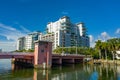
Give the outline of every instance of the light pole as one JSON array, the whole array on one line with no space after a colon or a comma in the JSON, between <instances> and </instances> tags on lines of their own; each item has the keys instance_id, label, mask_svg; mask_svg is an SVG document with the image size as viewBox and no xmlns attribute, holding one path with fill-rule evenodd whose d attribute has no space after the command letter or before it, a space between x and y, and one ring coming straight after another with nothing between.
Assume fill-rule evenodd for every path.
<instances>
[{"instance_id":1,"label":"light pole","mask_svg":"<svg viewBox=\"0 0 120 80\"><path fill-rule=\"evenodd\" d=\"M64 37L63 39L64 35L64 31L65 30L61 29L62 35L62 39L61 37L62 41L62 54L64 54L63 47L63 41Z\"/></svg>"},{"instance_id":2,"label":"light pole","mask_svg":"<svg viewBox=\"0 0 120 80\"><path fill-rule=\"evenodd\" d=\"M76 29L76 38L75 36L76 40L76 56L77 54L77 26Z\"/></svg>"},{"instance_id":3,"label":"light pole","mask_svg":"<svg viewBox=\"0 0 120 80\"><path fill-rule=\"evenodd\" d=\"M64 54L63 49L63 37L64 33L63 35L64 31L62 31L62 54Z\"/></svg>"}]
</instances>

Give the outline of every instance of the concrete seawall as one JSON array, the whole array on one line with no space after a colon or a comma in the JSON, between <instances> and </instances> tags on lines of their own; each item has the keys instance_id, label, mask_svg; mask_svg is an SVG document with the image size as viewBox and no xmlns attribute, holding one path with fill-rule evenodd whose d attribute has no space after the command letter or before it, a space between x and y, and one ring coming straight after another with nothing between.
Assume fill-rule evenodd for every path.
<instances>
[{"instance_id":1,"label":"concrete seawall","mask_svg":"<svg viewBox=\"0 0 120 80\"><path fill-rule=\"evenodd\" d=\"M113 60L115 61L111 60L98 60L94 59L96 60L92 60L88 63L99 64L115 64L120 65L120 60Z\"/></svg>"}]
</instances>

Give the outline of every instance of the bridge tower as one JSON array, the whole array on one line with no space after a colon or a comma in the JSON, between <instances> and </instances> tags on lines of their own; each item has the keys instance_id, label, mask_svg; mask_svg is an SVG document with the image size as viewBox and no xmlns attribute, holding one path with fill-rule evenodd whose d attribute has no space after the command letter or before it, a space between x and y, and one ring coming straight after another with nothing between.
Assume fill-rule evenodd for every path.
<instances>
[{"instance_id":1,"label":"bridge tower","mask_svg":"<svg viewBox=\"0 0 120 80\"><path fill-rule=\"evenodd\" d=\"M34 58L34 67L37 68L41 68L46 69L47 68L51 68L52 64L52 42L42 41L35 41L35 45Z\"/></svg>"}]
</instances>

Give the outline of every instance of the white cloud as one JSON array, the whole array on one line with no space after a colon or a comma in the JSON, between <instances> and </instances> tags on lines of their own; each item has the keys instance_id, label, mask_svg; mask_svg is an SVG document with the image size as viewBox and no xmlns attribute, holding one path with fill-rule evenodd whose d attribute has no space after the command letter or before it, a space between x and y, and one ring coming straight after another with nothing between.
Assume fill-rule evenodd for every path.
<instances>
[{"instance_id":1,"label":"white cloud","mask_svg":"<svg viewBox=\"0 0 120 80\"><path fill-rule=\"evenodd\" d=\"M104 40L110 39L110 37L108 33L106 32L102 32L100 36L101 40L106 41Z\"/></svg>"},{"instance_id":2,"label":"white cloud","mask_svg":"<svg viewBox=\"0 0 120 80\"><path fill-rule=\"evenodd\" d=\"M65 15L70 14L68 12L64 11L62 12L61 13Z\"/></svg>"},{"instance_id":3,"label":"white cloud","mask_svg":"<svg viewBox=\"0 0 120 80\"><path fill-rule=\"evenodd\" d=\"M93 43L90 43L90 47L94 48L95 46L95 42L91 42Z\"/></svg>"},{"instance_id":4,"label":"white cloud","mask_svg":"<svg viewBox=\"0 0 120 80\"><path fill-rule=\"evenodd\" d=\"M2 48L4 52L5 51L11 51L16 49L16 42L18 38L24 36L28 34L26 33L31 32L24 27L20 25L18 26L22 29L20 30L19 30L15 28L12 26L10 26L0 23L0 36L2 36L6 38L6 39L4 42L1 38L0 41L0 48Z\"/></svg>"},{"instance_id":5,"label":"white cloud","mask_svg":"<svg viewBox=\"0 0 120 80\"><path fill-rule=\"evenodd\" d=\"M107 35L107 32L102 32L101 35L103 37L107 37L108 33Z\"/></svg>"},{"instance_id":6,"label":"white cloud","mask_svg":"<svg viewBox=\"0 0 120 80\"><path fill-rule=\"evenodd\" d=\"M120 34L120 28L118 28L115 33L118 34Z\"/></svg>"},{"instance_id":7,"label":"white cloud","mask_svg":"<svg viewBox=\"0 0 120 80\"><path fill-rule=\"evenodd\" d=\"M17 22L14 23L21 28L24 33L30 33L31 31L27 29L22 25Z\"/></svg>"},{"instance_id":8,"label":"white cloud","mask_svg":"<svg viewBox=\"0 0 120 80\"><path fill-rule=\"evenodd\" d=\"M1 42L0 43L0 50L1 48L4 53L4 51L7 52L16 50L16 42L6 41L7 42L3 41Z\"/></svg>"},{"instance_id":9,"label":"white cloud","mask_svg":"<svg viewBox=\"0 0 120 80\"><path fill-rule=\"evenodd\" d=\"M104 31L104 33L103 31L100 35L99 34L97 38L92 41L95 41L91 43L91 46L94 47L96 43L95 42L99 40L103 41L103 42L113 37L109 36L109 34L108 33ZM92 36L91 35L91 37L92 37Z\"/></svg>"},{"instance_id":10,"label":"white cloud","mask_svg":"<svg viewBox=\"0 0 120 80\"><path fill-rule=\"evenodd\" d=\"M13 31L17 29L10 27L12 26L3 25L5 24L0 23L0 28L3 28L8 30L12 30Z\"/></svg>"},{"instance_id":11,"label":"white cloud","mask_svg":"<svg viewBox=\"0 0 120 80\"><path fill-rule=\"evenodd\" d=\"M30 31L23 26L21 24L20 27L24 32L30 33Z\"/></svg>"},{"instance_id":12,"label":"white cloud","mask_svg":"<svg viewBox=\"0 0 120 80\"><path fill-rule=\"evenodd\" d=\"M94 38L91 34L90 36L89 34L90 42L93 42L94 40Z\"/></svg>"},{"instance_id":13,"label":"white cloud","mask_svg":"<svg viewBox=\"0 0 120 80\"><path fill-rule=\"evenodd\" d=\"M95 45L95 41L93 35L89 35L90 41L90 47L94 47Z\"/></svg>"},{"instance_id":14,"label":"white cloud","mask_svg":"<svg viewBox=\"0 0 120 80\"><path fill-rule=\"evenodd\" d=\"M11 27L13 26L8 26L4 24L0 23L0 35L6 37L7 40L11 40L15 41L20 37L25 36L29 31L25 28L22 26L22 29L24 30L16 30L18 29Z\"/></svg>"},{"instance_id":15,"label":"white cloud","mask_svg":"<svg viewBox=\"0 0 120 80\"><path fill-rule=\"evenodd\" d=\"M93 35L89 35L90 39L90 46L93 47L95 46L95 41L99 40L104 41L108 40L109 39L113 37L110 37L108 33L104 31L104 33L103 31L100 35L99 34L97 38L94 38Z\"/></svg>"}]
</instances>

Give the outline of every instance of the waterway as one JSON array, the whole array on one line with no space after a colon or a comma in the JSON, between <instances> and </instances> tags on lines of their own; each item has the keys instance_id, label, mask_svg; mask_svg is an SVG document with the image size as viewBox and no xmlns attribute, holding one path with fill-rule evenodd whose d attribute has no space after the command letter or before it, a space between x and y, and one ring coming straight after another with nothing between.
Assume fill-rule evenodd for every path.
<instances>
[{"instance_id":1,"label":"waterway","mask_svg":"<svg viewBox=\"0 0 120 80\"><path fill-rule=\"evenodd\" d=\"M0 59L0 80L120 80L120 66L118 65L119 66L107 64L103 65L104 64L98 65L83 64L77 65L66 65L62 67L60 66L59 68L58 66L56 67L51 68L53 69L48 70L32 69L28 69L21 67L16 66L12 64L11 65L11 60L7 60L3 59L5 60Z\"/></svg>"}]
</instances>

